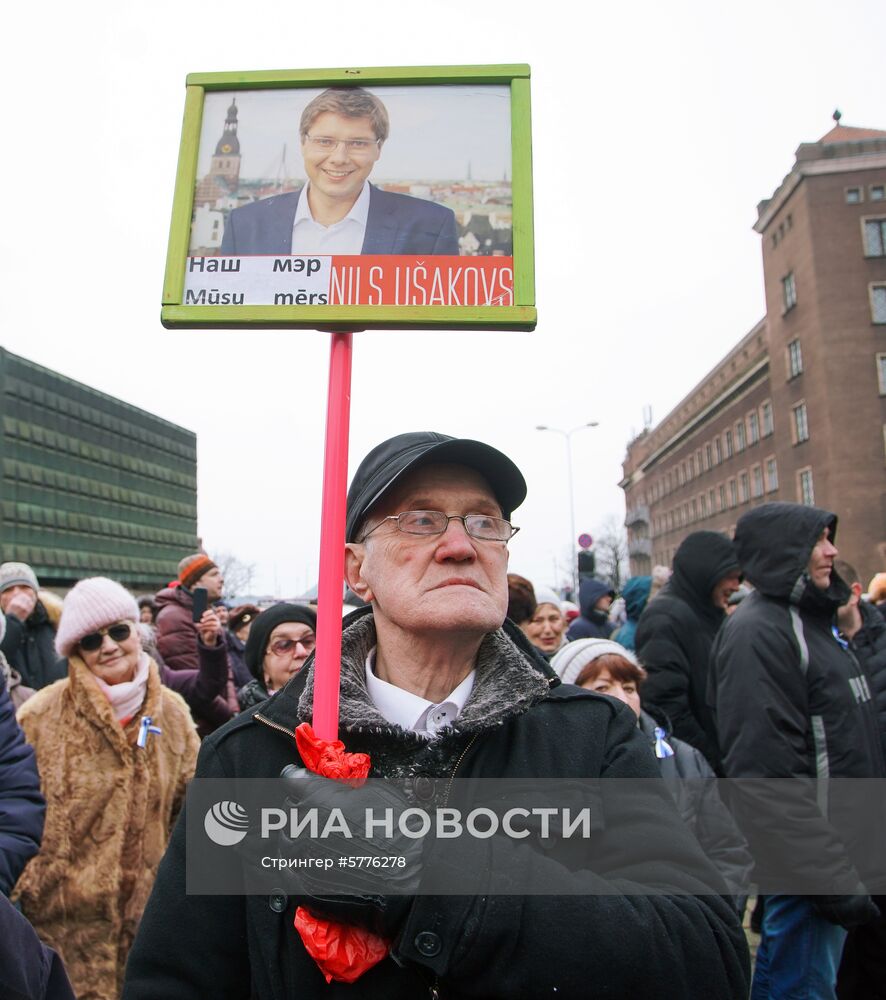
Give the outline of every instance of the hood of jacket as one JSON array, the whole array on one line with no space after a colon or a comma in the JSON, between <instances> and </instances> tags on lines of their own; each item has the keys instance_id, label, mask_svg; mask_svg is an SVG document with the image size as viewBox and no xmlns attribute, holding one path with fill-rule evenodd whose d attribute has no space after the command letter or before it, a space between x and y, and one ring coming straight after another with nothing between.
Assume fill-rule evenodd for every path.
<instances>
[{"instance_id":1,"label":"hood of jacket","mask_svg":"<svg viewBox=\"0 0 886 1000\"><path fill-rule=\"evenodd\" d=\"M586 578L580 581L579 592L579 603L581 615L587 618L591 618L596 602L603 596L609 594L614 596L614 591L608 584L595 578Z\"/></svg>"},{"instance_id":2,"label":"hood of jacket","mask_svg":"<svg viewBox=\"0 0 886 1000\"><path fill-rule=\"evenodd\" d=\"M718 621L725 615L722 610L714 606L711 600L711 594L715 585L726 576L740 571L739 559L734 544L723 534L711 531L700 531L689 534L680 545L674 557L673 574L665 589L683 599L702 617Z\"/></svg>"},{"instance_id":3,"label":"hood of jacket","mask_svg":"<svg viewBox=\"0 0 886 1000\"><path fill-rule=\"evenodd\" d=\"M786 502L774 502L764 504L744 514L738 521L734 540L745 576L760 593L768 597L786 600L793 604L831 609L844 603L849 599L850 589L833 569L830 584L825 592L817 588L809 580L807 568L812 551L823 530L829 528L832 542L835 537L838 520L835 514L819 508Z\"/></svg>"},{"instance_id":4,"label":"hood of jacket","mask_svg":"<svg viewBox=\"0 0 886 1000\"><path fill-rule=\"evenodd\" d=\"M193 607L193 597L191 592L180 586L176 587L168 587L161 590L155 595L155 600L158 610L166 605L178 604L186 608L190 611Z\"/></svg>"},{"instance_id":5,"label":"hood of jacket","mask_svg":"<svg viewBox=\"0 0 886 1000\"><path fill-rule=\"evenodd\" d=\"M652 582L652 576L637 576L629 579L622 590L622 596L624 600L627 618L634 621L638 620L649 598Z\"/></svg>"}]
</instances>

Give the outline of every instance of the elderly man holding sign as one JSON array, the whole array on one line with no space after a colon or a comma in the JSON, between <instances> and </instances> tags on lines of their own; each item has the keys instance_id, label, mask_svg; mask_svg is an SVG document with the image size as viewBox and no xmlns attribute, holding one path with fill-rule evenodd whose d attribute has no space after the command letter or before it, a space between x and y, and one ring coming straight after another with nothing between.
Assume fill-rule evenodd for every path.
<instances>
[{"instance_id":1,"label":"elderly man holding sign","mask_svg":"<svg viewBox=\"0 0 886 1000\"><path fill-rule=\"evenodd\" d=\"M306 873L300 888L259 896L187 895L185 822L179 824L161 868L129 965L125 1000L357 997L578 997L739 998L748 995L747 947L721 884L677 816L657 778L656 763L636 728L634 714L617 701L562 683L506 617L510 516L526 496L524 478L507 456L482 443L418 431L379 444L361 463L348 492L345 565L348 584L370 604L345 620L341 657L340 732L347 750L370 755L371 779L360 789L290 765L312 765L293 731L311 721L315 679L312 659L271 701L240 716L203 742L197 777L273 778L282 773L298 803L347 816L398 802L440 802L458 779L516 779L550 785L553 779L636 779L637 794L616 798L592 837L566 865L534 840L480 839L459 847L466 866L473 866L477 894L446 895L432 841L417 847L395 832L389 851L405 856L412 870L370 869L357 890L335 868L325 879ZM369 955L350 976L324 967L316 934L305 933L305 913L330 937L356 927L357 950ZM517 870L535 886L524 896L497 892Z\"/></svg>"}]
</instances>

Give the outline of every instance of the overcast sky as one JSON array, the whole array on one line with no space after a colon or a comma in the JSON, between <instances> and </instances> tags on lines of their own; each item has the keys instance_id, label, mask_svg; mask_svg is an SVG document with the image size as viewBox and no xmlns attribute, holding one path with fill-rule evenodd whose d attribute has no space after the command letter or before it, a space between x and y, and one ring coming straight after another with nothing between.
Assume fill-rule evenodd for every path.
<instances>
[{"instance_id":1,"label":"overcast sky","mask_svg":"<svg viewBox=\"0 0 886 1000\"><path fill-rule=\"evenodd\" d=\"M886 128L886 5L880 0L745 0L728 6L699 0L588 5L464 0L320 4L153 1L10 6L1 42L3 213L0 229L0 342L10 350L198 432L199 529L210 553L225 549L258 566L257 588L292 594L316 578L329 335L311 332L164 331L159 324L160 297L187 73L193 71L528 62L532 71L538 329L529 333L374 332L355 336L350 469L381 439L407 429L430 429L487 440L515 458L529 481L529 498L513 519L523 530L512 544L511 567L539 583L555 583L554 564L570 543L564 440L533 429L541 423L563 428L600 421L574 437L576 528L593 532L610 512L623 517L620 462L648 404L657 422L764 313L759 238L752 230L757 202L771 195L791 166L796 145L827 133L836 106L847 125Z\"/></svg>"}]
</instances>

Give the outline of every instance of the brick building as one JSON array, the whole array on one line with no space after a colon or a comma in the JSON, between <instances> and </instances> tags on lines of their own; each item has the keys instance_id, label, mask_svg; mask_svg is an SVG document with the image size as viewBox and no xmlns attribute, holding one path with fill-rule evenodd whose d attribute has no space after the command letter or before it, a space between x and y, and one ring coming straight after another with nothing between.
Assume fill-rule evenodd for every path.
<instances>
[{"instance_id":1,"label":"brick building","mask_svg":"<svg viewBox=\"0 0 886 1000\"><path fill-rule=\"evenodd\" d=\"M817 142L800 144L793 168L770 198L759 204L755 229L762 238L766 315L659 424L630 442L623 465L631 573L648 573L654 564L669 565L680 542L691 531L707 529L732 533L737 519L751 506L771 499L814 504L836 511L840 518L837 540L841 555L855 566L865 581L886 567L886 132L838 125Z\"/></svg>"},{"instance_id":2,"label":"brick building","mask_svg":"<svg viewBox=\"0 0 886 1000\"><path fill-rule=\"evenodd\" d=\"M42 585L65 589L86 576L107 575L138 591L154 591L174 577L179 558L198 549L196 506L196 434L75 381L0 348L0 560L29 562Z\"/></svg>"}]
</instances>

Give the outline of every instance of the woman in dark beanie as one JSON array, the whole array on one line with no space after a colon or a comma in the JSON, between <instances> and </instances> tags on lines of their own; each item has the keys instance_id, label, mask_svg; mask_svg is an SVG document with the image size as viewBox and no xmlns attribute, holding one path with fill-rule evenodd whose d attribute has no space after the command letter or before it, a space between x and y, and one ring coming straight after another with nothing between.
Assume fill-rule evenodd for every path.
<instances>
[{"instance_id":1,"label":"woman in dark beanie","mask_svg":"<svg viewBox=\"0 0 886 1000\"><path fill-rule=\"evenodd\" d=\"M279 690L300 670L316 644L316 612L308 606L288 603L280 603L263 611L252 622L245 650L245 660L253 679L238 691L238 700L242 711L264 701Z\"/></svg>"}]
</instances>

